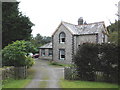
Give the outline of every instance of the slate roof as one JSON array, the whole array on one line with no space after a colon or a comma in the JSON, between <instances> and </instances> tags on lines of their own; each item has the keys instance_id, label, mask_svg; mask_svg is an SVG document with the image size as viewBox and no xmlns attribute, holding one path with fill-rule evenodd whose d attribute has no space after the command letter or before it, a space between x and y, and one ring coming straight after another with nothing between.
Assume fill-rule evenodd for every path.
<instances>
[{"instance_id":1,"label":"slate roof","mask_svg":"<svg viewBox=\"0 0 120 90\"><path fill-rule=\"evenodd\" d=\"M51 42L49 43L48 43L38 48L43 49L52 49L52 42Z\"/></svg>"},{"instance_id":2,"label":"slate roof","mask_svg":"<svg viewBox=\"0 0 120 90\"><path fill-rule=\"evenodd\" d=\"M61 23L74 35L78 35L89 34L94 34L99 33L102 29L102 32L107 33L107 30L106 30L104 22L99 22L87 24L80 25L76 25L65 22L62 21Z\"/></svg>"}]
</instances>

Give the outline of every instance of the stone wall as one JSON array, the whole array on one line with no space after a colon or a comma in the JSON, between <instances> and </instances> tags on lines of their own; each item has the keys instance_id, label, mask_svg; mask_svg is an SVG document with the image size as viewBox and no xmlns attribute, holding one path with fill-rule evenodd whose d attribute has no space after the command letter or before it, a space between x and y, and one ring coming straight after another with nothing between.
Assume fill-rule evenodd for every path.
<instances>
[{"instance_id":1,"label":"stone wall","mask_svg":"<svg viewBox=\"0 0 120 90\"><path fill-rule=\"evenodd\" d=\"M53 55L49 56L49 49L45 49L45 56L41 56L41 48L39 51L39 59L40 59L44 60L42 59L47 60L52 60L52 56Z\"/></svg>"},{"instance_id":2,"label":"stone wall","mask_svg":"<svg viewBox=\"0 0 120 90\"><path fill-rule=\"evenodd\" d=\"M8 78L9 78L22 79L20 78L25 79L27 76L27 67L26 66L22 67L15 67L11 66L13 67L8 67L0 69L2 73L0 73L0 75L2 78L2 80L4 80Z\"/></svg>"},{"instance_id":3,"label":"stone wall","mask_svg":"<svg viewBox=\"0 0 120 90\"><path fill-rule=\"evenodd\" d=\"M60 26L57 31L57 33L56 31L53 37L53 61L66 64L70 64L72 61L72 50L73 52L72 47L72 38L73 40L71 32L68 31L70 30L65 29L67 28L63 26L65 25L60 25ZM65 41L65 43L59 43L59 34L62 32L64 32L66 36ZM59 49L65 49L65 60L60 60L59 57Z\"/></svg>"},{"instance_id":4,"label":"stone wall","mask_svg":"<svg viewBox=\"0 0 120 90\"><path fill-rule=\"evenodd\" d=\"M6 68L2 68L1 71L2 73L0 75L2 76L2 80L4 80L8 78L14 78L15 74L14 71L14 67L8 67Z\"/></svg>"}]
</instances>

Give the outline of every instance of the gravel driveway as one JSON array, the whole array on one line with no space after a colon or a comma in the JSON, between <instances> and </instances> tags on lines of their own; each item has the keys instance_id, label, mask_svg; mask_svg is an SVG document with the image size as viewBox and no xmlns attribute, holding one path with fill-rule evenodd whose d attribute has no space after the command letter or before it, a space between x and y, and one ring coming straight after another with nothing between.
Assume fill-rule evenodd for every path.
<instances>
[{"instance_id":1,"label":"gravel driveway","mask_svg":"<svg viewBox=\"0 0 120 90\"><path fill-rule=\"evenodd\" d=\"M48 61L44 60L42 60L36 59L35 61L35 65L31 68L35 70L35 74L32 81L24 88L60 88L59 84L60 78L61 80L64 76L64 68L63 67L59 67L48 65Z\"/></svg>"}]
</instances>

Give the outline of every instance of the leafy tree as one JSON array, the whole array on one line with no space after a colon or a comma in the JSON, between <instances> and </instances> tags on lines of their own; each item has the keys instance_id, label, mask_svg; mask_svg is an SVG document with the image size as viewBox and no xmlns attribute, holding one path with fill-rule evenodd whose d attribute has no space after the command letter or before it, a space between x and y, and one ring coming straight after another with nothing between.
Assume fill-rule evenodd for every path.
<instances>
[{"instance_id":1,"label":"leafy tree","mask_svg":"<svg viewBox=\"0 0 120 90\"><path fill-rule=\"evenodd\" d=\"M19 4L19 2L3 2L2 5L2 42L3 40L2 45L3 48L9 44L13 42L11 41L22 40L29 40L31 35L32 29L30 28L34 25L27 16L21 14L23 13L19 12L18 6Z\"/></svg>"},{"instance_id":2,"label":"leafy tree","mask_svg":"<svg viewBox=\"0 0 120 90\"><path fill-rule=\"evenodd\" d=\"M118 64L119 60L118 53L120 46L117 45L113 43L112 44L106 43L100 44L87 43L80 45L80 47L79 47L77 52L74 56L73 61L76 67L78 75L78 79L83 80L97 80L95 72L103 72L103 76L97 79L103 79L101 81L107 82L118 83L119 77L120 75L118 69L119 69L118 66L119 66Z\"/></svg>"},{"instance_id":3,"label":"leafy tree","mask_svg":"<svg viewBox=\"0 0 120 90\"><path fill-rule=\"evenodd\" d=\"M110 23L112 24L107 27L109 31L109 39L108 37L109 42L118 44L119 41L120 43L120 36L118 35L120 30L120 21L117 21L116 19L115 23Z\"/></svg>"},{"instance_id":4,"label":"leafy tree","mask_svg":"<svg viewBox=\"0 0 120 90\"><path fill-rule=\"evenodd\" d=\"M34 37L36 44L40 44L38 46L43 44L43 37L39 34L37 34L35 38Z\"/></svg>"},{"instance_id":5,"label":"leafy tree","mask_svg":"<svg viewBox=\"0 0 120 90\"><path fill-rule=\"evenodd\" d=\"M78 75L79 78L80 76L80 80L94 80L94 72L93 72L95 68L94 68L96 64L99 64L95 62L99 59L97 58L98 52L98 48L96 44L88 43L86 43L84 44L79 47L77 52L74 56L73 62L74 62L77 67Z\"/></svg>"},{"instance_id":6,"label":"leafy tree","mask_svg":"<svg viewBox=\"0 0 120 90\"><path fill-rule=\"evenodd\" d=\"M18 41L14 42L11 44L10 44L3 49L2 53L3 61L2 59L3 66L28 66L28 67L32 65L34 63L33 60L28 57L28 53L33 52L34 52L35 48L34 47L31 43L31 42L26 41L22 40L23 41Z\"/></svg>"},{"instance_id":7,"label":"leafy tree","mask_svg":"<svg viewBox=\"0 0 120 90\"><path fill-rule=\"evenodd\" d=\"M43 44L45 44L51 42L51 37L47 36L48 37L44 36L43 39Z\"/></svg>"},{"instance_id":8,"label":"leafy tree","mask_svg":"<svg viewBox=\"0 0 120 90\"><path fill-rule=\"evenodd\" d=\"M37 48L47 43L51 42L51 37L47 36L43 36L38 33L35 37L31 36L30 42L32 42L35 46Z\"/></svg>"}]
</instances>

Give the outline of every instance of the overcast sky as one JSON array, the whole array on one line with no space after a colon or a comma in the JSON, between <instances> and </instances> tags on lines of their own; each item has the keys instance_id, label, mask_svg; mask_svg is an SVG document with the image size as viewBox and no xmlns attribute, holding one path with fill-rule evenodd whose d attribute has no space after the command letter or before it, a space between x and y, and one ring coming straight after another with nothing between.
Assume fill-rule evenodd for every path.
<instances>
[{"instance_id":1,"label":"overcast sky","mask_svg":"<svg viewBox=\"0 0 120 90\"><path fill-rule=\"evenodd\" d=\"M106 26L107 26L110 24L109 21L114 22L117 17L115 14L116 14L118 10L115 4L117 4L119 0L18 0L16 1L20 1L19 8L22 13L30 18L30 19L35 25L36 26L32 27L33 31L32 32L33 36L36 36L37 33L39 33L43 36L51 36L52 34L56 29L62 20L63 21L68 22L73 24L77 24L77 21L79 17L83 17L83 18L87 23L91 23L95 22L104 21Z\"/></svg>"}]
</instances>

